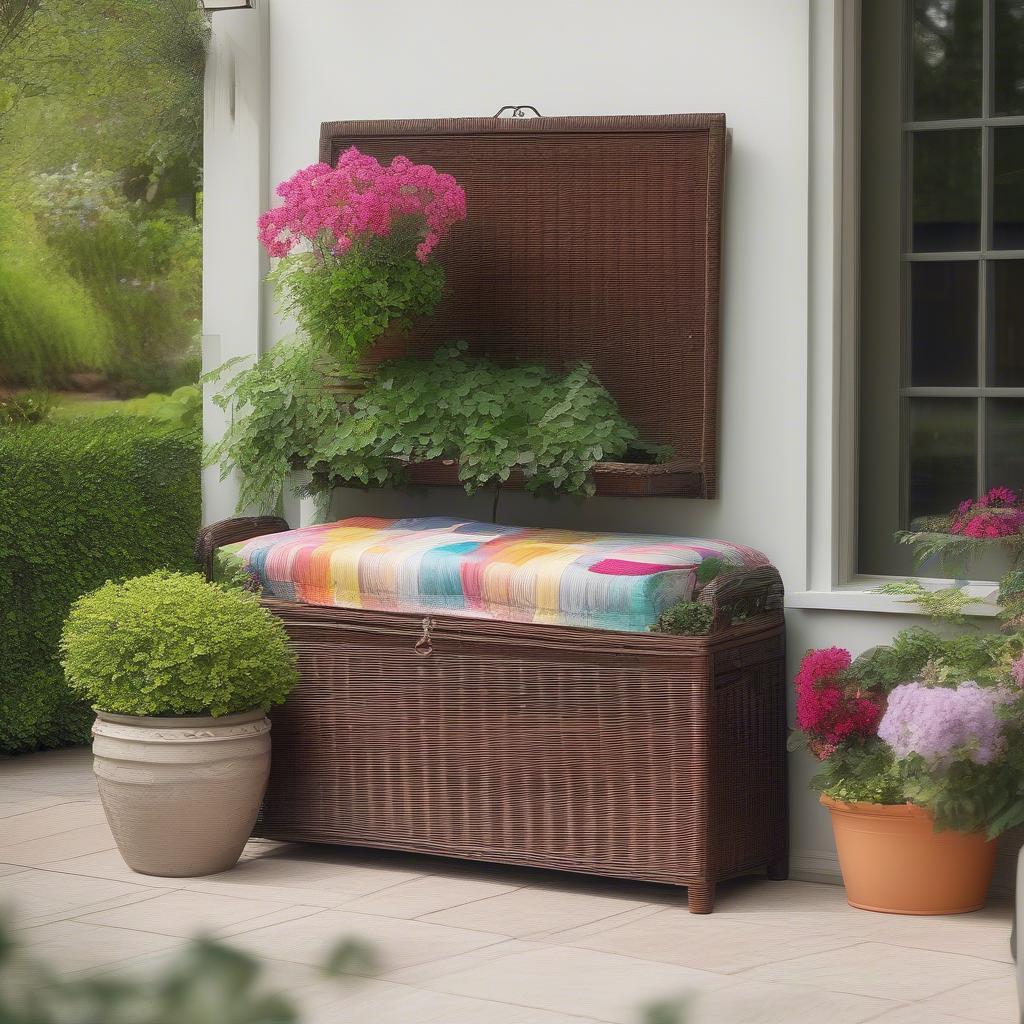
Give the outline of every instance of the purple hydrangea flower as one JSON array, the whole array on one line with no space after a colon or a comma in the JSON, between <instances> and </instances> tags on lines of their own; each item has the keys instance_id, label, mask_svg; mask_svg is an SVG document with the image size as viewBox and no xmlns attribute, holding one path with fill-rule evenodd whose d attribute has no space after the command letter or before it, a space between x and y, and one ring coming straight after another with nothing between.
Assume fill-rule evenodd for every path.
<instances>
[{"instance_id":1,"label":"purple hydrangea flower","mask_svg":"<svg viewBox=\"0 0 1024 1024\"><path fill-rule=\"evenodd\" d=\"M891 746L898 759L915 753L934 765L946 764L962 753L978 764L989 764L1001 754L1003 747L1002 723L996 708L1013 700L1015 694L1006 687L983 687L973 681L967 681L954 688L931 687L917 682L897 686L889 696L887 708L878 728L878 736Z\"/></svg>"}]
</instances>

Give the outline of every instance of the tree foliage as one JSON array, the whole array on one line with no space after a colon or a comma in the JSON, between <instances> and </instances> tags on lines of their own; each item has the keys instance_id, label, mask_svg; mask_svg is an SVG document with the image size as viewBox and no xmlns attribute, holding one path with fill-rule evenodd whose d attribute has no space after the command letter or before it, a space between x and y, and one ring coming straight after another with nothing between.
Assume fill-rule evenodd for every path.
<instances>
[{"instance_id":1,"label":"tree foliage","mask_svg":"<svg viewBox=\"0 0 1024 1024\"><path fill-rule=\"evenodd\" d=\"M5 144L0 169L12 184L28 169L56 170L70 163L121 170L129 168L140 192L153 191L163 179L170 194L192 190L201 166L202 142L203 79L208 39L208 22L192 0L0 0L0 140Z\"/></svg>"}]
</instances>

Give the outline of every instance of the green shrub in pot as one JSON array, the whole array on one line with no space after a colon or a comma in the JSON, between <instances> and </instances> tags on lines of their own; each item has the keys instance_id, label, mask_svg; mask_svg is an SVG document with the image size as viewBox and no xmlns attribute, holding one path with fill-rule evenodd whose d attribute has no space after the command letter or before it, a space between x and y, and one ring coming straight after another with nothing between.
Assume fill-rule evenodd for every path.
<instances>
[{"instance_id":1,"label":"green shrub in pot","mask_svg":"<svg viewBox=\"0 0 1024 1024\"><path fill-rule=\"evenodd\" d=\"M296 659L281 623L250 593L207 582L199 575L158 572L121 583L108 583L74 603L63 630L60 649L69 686L92 701L98 714L93 728L95 765L100 794L116 842L128 865L144 874L193 877L233 867L253 827L270 770L270 727L266 709L283 701L297 680Z\"/></svg>"},{"instance_id":2,"label":"green shrub in pot","mask_svg":"<svg viewBox=\"0 0 1024 1024\"><path fill-rule=\"evenodd\" d=\"M260 606L255 595L207 582L197 574L157 572L117 584L109 582L75 602L62 633L61 650L68 683L101 711L132 716L186 716L209 714L214 717L281 704L297 679L295 660L281 622Z\"/></svg>"}]
</instances>

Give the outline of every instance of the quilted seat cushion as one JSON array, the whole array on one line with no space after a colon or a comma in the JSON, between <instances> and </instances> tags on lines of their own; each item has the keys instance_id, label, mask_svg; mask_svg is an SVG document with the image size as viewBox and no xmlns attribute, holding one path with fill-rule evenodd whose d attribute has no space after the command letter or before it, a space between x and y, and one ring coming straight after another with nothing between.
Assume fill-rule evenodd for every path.
<instances>
[{"instance_id":1,"label":"quilted seat cushion","mask_svg":"<svg viewBox=\"0 0 1024 1024\"><path fill-rule=\"evenodd\" d=\"M722 541L668 536L597 533L505 526L440 517L397 519L359 517L256 538L223 547L218 555L221 573L244 568L257 577L266 596L317 605L546 623L635 632L646 631L664 609L679 600L693 597L699 564L710 557L741 568L770 564L760 551Z\"/></svg>"}]
</instances>

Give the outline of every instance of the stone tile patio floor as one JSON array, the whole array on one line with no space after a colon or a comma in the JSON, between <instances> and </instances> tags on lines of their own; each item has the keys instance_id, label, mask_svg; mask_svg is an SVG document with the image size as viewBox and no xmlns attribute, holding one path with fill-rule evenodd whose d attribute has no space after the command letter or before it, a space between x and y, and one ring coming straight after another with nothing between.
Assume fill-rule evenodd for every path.
<instances>
[{"instance_id":1,"label":"stone tile patio floor","mask_svg":"<svg viewBox=\"0 0 1024 1024\"><path fill-rule=\"evenodd\" d=\"M16 909L20 939L65 970L149 970L192 934L209 933L267 959L271 983L295 994L309 1024L583 1024L636 1021L638 1007L656 998L692 992L691 1024L796 1024L802 1022L905 1024L951 1024L966 1021L1011 1024L1017 1013L1008 943L1009 907L1003 901L978 914L945 918L912 918L864 913L847 907L841 887L801 882L739 881L722 886L716 913L706 918L687 914L685 893L663 887L369 851L252 841L239 865L228 873L196 879L162 879L134 874L119 859L98 801L87 750L69 750L0 760L0 902ZM377 976L345 983L321 980L314 970L327 946L345 935L368 939L383 961Z\"/></svg>"}]
</instances>

